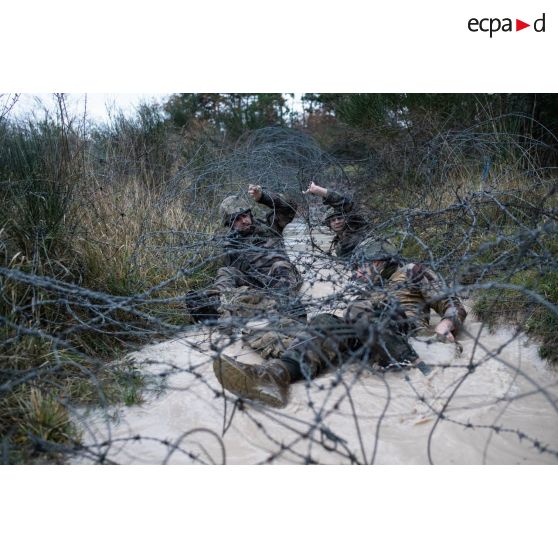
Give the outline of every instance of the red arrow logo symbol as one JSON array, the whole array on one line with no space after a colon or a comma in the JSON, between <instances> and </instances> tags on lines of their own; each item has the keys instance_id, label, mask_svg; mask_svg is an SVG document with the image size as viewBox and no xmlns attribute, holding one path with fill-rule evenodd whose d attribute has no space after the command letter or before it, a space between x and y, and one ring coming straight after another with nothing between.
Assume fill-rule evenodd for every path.
<instances>
[{"instance_id":1,"label":"red arrow logo symbol","mask_svg":"<svg viewBox=\"0 0 558 558\"><path fill-rule=\"evenodd\" d=\"M526 28L530 26L531 25L522 21L523 20L516 19L516 31L519 31Z\"/></svg>"}]
</instances>

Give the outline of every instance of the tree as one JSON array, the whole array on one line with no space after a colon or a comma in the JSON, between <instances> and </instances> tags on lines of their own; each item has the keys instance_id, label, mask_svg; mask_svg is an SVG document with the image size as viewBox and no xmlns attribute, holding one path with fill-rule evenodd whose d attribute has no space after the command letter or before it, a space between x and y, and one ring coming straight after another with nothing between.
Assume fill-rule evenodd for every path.
<instances>
[{"instance_id":1,"label":"tree","mask_svg":"<svg viewBox=\"0 0 558 558\"><path fill-rule=\"evenodd\" d=\"M284 96L279 93L250 93L216 94L183 93L172 95L165 104L164 108L172 122L178 127L188 127L195 120L200 120L211 124L216 127L218 131L234 141L246 131L274 125L284 125L289 111Z\"/></svg>"}]
</instances>

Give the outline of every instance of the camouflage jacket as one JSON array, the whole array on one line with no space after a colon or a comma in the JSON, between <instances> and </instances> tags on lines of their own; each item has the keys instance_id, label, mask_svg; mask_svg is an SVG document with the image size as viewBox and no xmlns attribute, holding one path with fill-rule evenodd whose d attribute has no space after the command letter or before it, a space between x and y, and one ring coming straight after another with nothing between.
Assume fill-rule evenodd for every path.
<instances>
[{"instance_id":1,"label":"camouflage jacket","mask_svg":"<svg viewBox=\"0 0 558 558\"><path fill-rule=\"evenodd\" d=\"M334 191L329 190L323 201L324 204L332 208L334 212L328 212L328 214L338 211L346 220L346 226L344 230L334 235L329 251L334 252L340 258L348 258L354 249L369 233L370 228L366 219L361 215L354 211L353 203L351 199Z\"/></svg>"},{"instance_id":2,"label":"camouflage jacket","mask_svg":"<svg viewBox=\"0 0 558 558\"><path fill-rule=\"evenodd\" d=\"M248 232L242 233L233 230L222 239L223 245L223 266L235 267L244 273L266 274L275 262L282 261L290 262L285 250L282 234L284 229L294 218L297 206L294 202L287 202L280 196L263 191L259 203L272 209L266 214L266 220L254 219L254 223Z\"/></svg>"},{"instance_id":3,"label":"camouflage jacket","mask_svg":"<svg viewBox=\"0 0 558 558\"><path fill-rule=\"evenodd\" d=\"M345 317L350 321L356 321L358 315L377 302L382 302L391 296L395 297L411 326L411 331L429 327L431 308L444 319L451 319L457 329L459 329L468 315L459 297L447 294L448 289L436 273L423 264L409 263L400 266L385 280L383 285L372 285L354 301L349 303Z\"/></svg>"}]
</instances>

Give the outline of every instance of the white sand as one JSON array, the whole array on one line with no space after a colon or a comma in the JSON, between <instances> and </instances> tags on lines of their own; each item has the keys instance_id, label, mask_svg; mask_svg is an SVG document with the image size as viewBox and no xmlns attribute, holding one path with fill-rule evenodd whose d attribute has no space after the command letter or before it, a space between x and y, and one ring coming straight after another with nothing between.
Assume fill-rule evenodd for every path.
<instances>
[{"instance_id":1,"label":"white sand","mask_svg":"<svg viewBox=\"0 0 558 558\"><path fill-rule=\"evenodd\" d=\"M273 463L303 463L308 459L320 463L372 462L383 464L423 464L431 461L441 464L479 464L558 463L555 453L539 451L534 444L558 451L558 377L556 368L548 365L537 356L537 346L522 335L514 336L512 329L499 329L491 333L469 315L464 330L458 335L464 354L457 356L453 345L412 340L416 351L436 370L426 379L416 368L408 371L409 382L398 372L376 375L352 365L343 367L339 384L332 388L332 381L339 377L339 371L332 370L320 376L308 387L303 381L292 385L289 405L280 411L246 403L243 410L235 409L233 396L215 397L222 390L212 371L209 330L204 327L194 327L191 332L179 338L146 347L132 356L147 374L168 374L168 386L163 395L150 397L144 405L118 409L119 421L105 419L98 413L80 419L86 428L85 443L111 442L107 457L116 463L212 463L251 464L264 462L273 456ZM314 312L335 310L335 304L319 302L336 289L329 279L338 278L331 264L317 274L315 270L324 259L310 261L303 223L293 223L284 231L290 254L305 275L304 294L317 302ZM260 357L237 340L224 351L247 362L261 362ZM437 421L437 416L461 380L460 385L444 413L448 420ZM318 245L327 248L328 238L322 234L314 238ZM468 374L468 365L479 363L472 374ZM498 356L484 359L492 351ZM129 440L136 435L141 437L140 441Z\"/></svg>"}]
</instances>

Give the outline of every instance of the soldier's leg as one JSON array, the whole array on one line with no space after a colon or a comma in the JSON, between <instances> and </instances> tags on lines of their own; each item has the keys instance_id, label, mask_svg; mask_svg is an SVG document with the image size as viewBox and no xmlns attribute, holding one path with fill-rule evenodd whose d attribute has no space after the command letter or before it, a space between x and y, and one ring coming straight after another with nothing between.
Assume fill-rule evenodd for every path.
<instances>
[{"instance_id":1,"label":"soldier's leg","mask_svg":"<svg viewBox=\"0 0 558 558\"><path fill-rule=\"evenodd\" d=\"M288 315L271 313L265 325L257 324L246 324L242 329L242 339L245 344L260 354L264 359L273 358L280 358L287 349L293 342L296 336L305 322L302 318L296 319Z\"/></svg>"},{"instance_id":2,"label":"soldier's leg","mask_svg":"<svg viewBox=\"0 0 558 558\"><path fill-rule=\"evenodd\" d=\"M351 325L360 343L364 358L385 367L412 363L418 359L418 355L411 346L405 333L407 326L406 316L396 305L391 306L387 300L381 301L355 301L348 306L345 316L347 323Z\"/></svg>"},{"instance_id":3,"label":"soldier's leg","mask_svg":"<svg viewBox=\"0 0 558 558\"><path fill-rule=\"evenodd\" d=\"M216 319L223 315L221 307L222 305L221 295L232 292L243 283L243 273L232 267L222 267L218 269L214 283L209 287L201 290L188 292L184 299L189 312L194 321L198 322L211 321Z\"/></svg>"},{"instance_id":4,"label":"soldier's leg","mask_svg":"<svg viewBox=\"0 0 558 558\"><path fill-rule=\"evenodd\" d=\"M230 266L220 267L217 272L216 277L212 288L220 293L225 293L233 289L244 285L244 274L236 268Z\"/></svg>"},{"instance_id":5,"label":"soldier's leg","mask_svg":"<svg viewBox=\"0 0 558 558\"><path fill-rule=\"evenodd\" d=\"M197 291L189 291L184 297L184 302L189 313L194 322L211 322L217 320L220 316L219 310L220 302L219 296L214 291L208 290L201 290Z\"/></svg>"},{"instance_id":6,"label":"soldier's leg","mask_svg":"<svg viewBox=\"0 0 558 558\"><path fill-rule=\"evenodd\" d=\"M267 405L282 407L288 403L289 384L302 379L310 380L330 365L344 362L354 349L361 348L353 326L332 315L322 314L311 320L309 326L300 331L281 358L270 360L261 365L245 364L224 355L217 357L213 363L213 368L218 380L225 389L239 396L259 401ZM373 354L384 357L383 365L387 365L391 362L397 362L410 357L408 350L412 350L400 333L394 337L388 333L375 340Z\"/></svg>"},{"instance_id":7,"label":"soldier's leg","mask_svg":"<svg viewBox=\"0 0 558 558\"><path fill-rule=\"evenodd\" d=\"M209 290L219 296L220 302L218 306L218 312L222 318L231 318L235 316L243 317L253 314L254 309L262 298L262 294L255 289L250 283L246 274L234 267L230 266L220 267L217 272L215 281Z\"/></svg>"},{"instance_id":8,"label":"soldier's leg","mask_svg":"<svg viewBox=\"0 0 558 558\"><path fill-rule=\"evenodd\" d=\"M292 382L302 379L311 379L331 365L340 363L346 358L347 354L357 343L353 329L345 323L342 319L330 314L320 314L311 319L307 327L300 331L280 359L288 366Z\"/></svg>"},{"instance_id":9,"label":"soldier's leg","mask_svg":"<svg viewBox=\"0 0 558 558\"><path fill-rule=\"evenodd\" d=\"M257 400L269 405L281 407L287 404L289 384L304 378L311 379L323 369L335 362L341 360L353 338L343 320L328 314L322 314L312 319L309 325L301 330L287 351L280 359L272 359L261 365L245 364L224 355L218 356L213 363L213 368L218 380L225 389L239 396Z\"/></svg>"}]
</instances>

